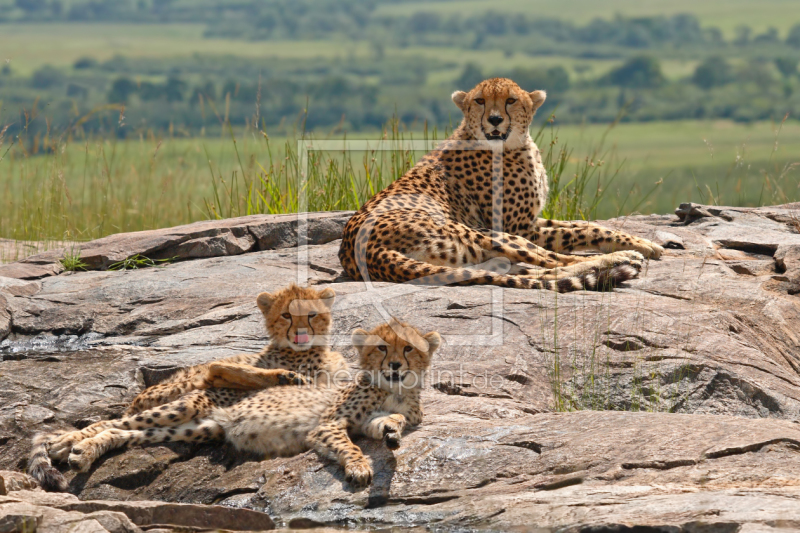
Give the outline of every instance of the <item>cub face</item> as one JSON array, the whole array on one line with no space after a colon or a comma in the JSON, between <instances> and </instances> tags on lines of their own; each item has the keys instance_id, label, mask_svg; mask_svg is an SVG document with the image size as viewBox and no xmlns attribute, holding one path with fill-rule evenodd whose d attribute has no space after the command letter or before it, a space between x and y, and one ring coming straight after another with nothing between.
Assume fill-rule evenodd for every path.
<instances>
[{"instance_id":1,"label":"cub face","mask_svg":"<svg viewBox=\"0 0 800 533\"><path fill-rule=\"evenodd\" d=\"M543 104L546 98L545 91L526 92L510 79L500 78L493 78L481 82L469 92L457 91L452 94L452 100L464 114L463 126L477 140L502 140L507 150L521 149L527 142L529 128L536 110Z\"/></svg>"},{"instance_id":2,"label":"cub face","mask_svg":"<svg viewBox=\"0 0 800 533\"><path fill-rule=\"evenodd\" d=\"M330 287L320 291L309 288L302 288L293 284L272 294L265 292L258 295L257 304L265 319L265 323L271 339L282 347L288 347L295 351L306 351L314 345L328 345L332 319L331 312L335 298L335 292Z\"/></svg>"},{"instance_id":3,"label":"cub face","mask_svg":"<svg viewBox=\"0 0 800 533\"><path fill-rule=\"evenodd\" d=\"M359 364L361 371L368 375L373 385L400 395L403 390L422 388L425 371L430 367L432 355L441 344L441 337L436 331L422 335L417 329L393 319L387 324L379 325L370 332L360 329L353 331L352 341L359 353Z\"/></svg>"}]
</instances>

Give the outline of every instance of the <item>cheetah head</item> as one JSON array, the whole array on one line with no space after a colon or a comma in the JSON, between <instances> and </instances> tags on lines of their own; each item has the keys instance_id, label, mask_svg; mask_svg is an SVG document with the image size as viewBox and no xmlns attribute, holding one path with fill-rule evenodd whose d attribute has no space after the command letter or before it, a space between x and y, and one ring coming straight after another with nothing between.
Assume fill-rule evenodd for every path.
<instances>
[{"instance_id":1,"label":"cheetah head","mask_svg":"<svg viewBox=\"0 0 800 533\"><path fill-rule=\"evenodd\" d=\"M424 382L424 373L430 366L432 355L441 343L441 336L435 331L423 335L415 328L393 318L389 323L379 325L370 332L360 329L354 331L352 337L353 345L357 348L360 358L360 368L369 377L372 384L390 392L401 394L404 389L421 388Z\"/></svg>"},{"instance_id":2,"label":"cheetah head","mask_svg":"<svg viewBox=\"0 0 800 533\"><path fill-rule=\"evenodd\" d=\"M546 92L540 90L529 92L523 90L512 80L504 78L493 78L481 82L469 92L457 91L452 94L452 99L465 115L461 127L476 140L500 140L504 142L506 149L512 150L522 148L529 140L529 130L535 111L545 102Z\"/></svg>"},{"instance_id":3,"label":"cheetah head","mask_svg":"<svg viewBox=\"0 0 800 533\"><path fill-rule=\"evenodd\" d=\"M331 325L331 310L336 294L330 287L320 291L309 288L302 288L293 284L272 294L265 292L258 295L257 304L265 319L266 327L272 340L282 347L288 347L295 351L306 351L314 345L328 345Z\"/></svg>"}]
</instances>

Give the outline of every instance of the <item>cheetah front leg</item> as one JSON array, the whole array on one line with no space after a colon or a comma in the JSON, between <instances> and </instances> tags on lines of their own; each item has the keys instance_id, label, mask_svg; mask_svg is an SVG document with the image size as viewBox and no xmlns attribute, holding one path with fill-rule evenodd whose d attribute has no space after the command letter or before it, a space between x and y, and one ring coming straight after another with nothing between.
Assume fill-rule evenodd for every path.
<instances>
[{"instance_id":1,"label":"cheetah front leg","mask_svg":"<svg viewBox=\"0 0 800 533\"><path fill-rule=\"evenodd\" d=\"M332 421L320 425L308 435L308 443L321 455L335 460L344 467L345 475L345 480L357 489L363 488L371 484L373 476L372 468L360 448L351 441L348 435L343 423Z\"/></svg>"},{"instance_id":2,"label":"cheetah front leg","mask_svg":"<svg viewBox=\"0 0 800 533\"><path fill-rule=\"evenodd\" d=\"M205 379L215 388L228 388L240 390L252 390L281 385L305 385L309 382L298 373L283 369L262 369L246 364L236 363L214 362L209 365Z\"/></svg>"},{"instance_id":3,"label":"cheetah front leg","mask_svg":"<svg viewBox=\"0 0 800 533\"><path fill-rule=\"evenodd\" d=\"M632 250L640 253L646 258L658 259L664 252L663 247L646 239L640 238L620 231L608 229L593 223L578 221L560 221L537 218L531 230L525 236L537 245L556 252L568 252L586 250L592 250L608 253L624 250Z\"/></svg>"},{"instance_id":4,"label":"cheetah front leg","mask_svg":"<svg viewBox=\"0 0 800 533\"><path fill-rule=\"evenodd\" d=\"M404 415L395 413L391 414L387 412L378 412L369 418L363 425L361 429L362 433L371 438L377 440L383 440L389 450L395 450L399 448L402 434L406 425L406 419Z\"/></svg>"},{"instance_id":5,"label":"cheetah front leg","mask_svg":"<svg viewBox=\"0 0 800 533\"><path fill-rule=\"evenodd\" d=\"M165 442L174 442L179 441L200 443L218 439L224 437L224 431L218 423L210 420L199 421L194 420L173 428L150 428L141 430L109 429L76 444L71 450L68 461L71 467L80 472L87 472L96 460L108 451L126 446Z\"/></svg>"}]
</instances>

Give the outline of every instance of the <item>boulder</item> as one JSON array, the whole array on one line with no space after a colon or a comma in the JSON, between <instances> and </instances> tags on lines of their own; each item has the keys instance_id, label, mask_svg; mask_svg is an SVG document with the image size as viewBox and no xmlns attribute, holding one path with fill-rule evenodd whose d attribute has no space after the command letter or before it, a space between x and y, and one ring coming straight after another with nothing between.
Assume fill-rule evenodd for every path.
<instances>
[{"instance_id":1,"label":"boulder","mask_svg":"<svg viewBox=\"0 0 800 533\"><path fill-rule=\"evenodd\" d=\"M294 215L255 215L221 220L203 221L172 228L117 234L85 243L73 243L0 267L0 276L23 279L36 279L57 274L63 270L59 262L66 254L79 255L87 270L103 270L116 263L138 255L154 260L166 260L173 261L235 255L254 251L292 247L301 244L324 244L340 237L345 224L353 212L331 212L327 213L309 213L301 217ZM300 236L301 229L305 236Z\"/></svg>"},{"instance_id":2,"label":"boulder","mask_svg":"<svg viewBox=\"0 0 800 533\"><path fill-rule=\"evenodd\" d=\"M0 344L0 469L22 470L35 431L78 426L118 415L140 390L182 367L261 347L268 342L254 296L296 282L336 289L334 345L354 362L348 334L356 327L370 328L392 315L444 336L424 390L425 423L405 436L401 448L392 454L377 442L357 441L374 463L375 481L367 491L353 491L343 479L341 468L310 453L272 461L234 453L223 444L198 446L179 443L117 451L102 458L88 474L67 473L72 493L92 506L58 507L59 512L128 512L121 502L150 502L135 512L147 514L152 503L216 505L268 514L278 526L440 527L444 530L541 528L568 531L622 531L637 525L649 531L756 531L800 527L797 457L800 443L800 300L797 294L800 203L756 209L683 204L675 215L630 216L600 222L658 242L668 248L662 259L648 262L640 277L611 292L554 293L489 287L427 287L355 282L344 276L337 257L343 214L315 214L320 234L299 247L292 219L273 218L257 227L242 219L219 222L220 228L160 230L177 244L166 255L199 239L218 239L194 256L158 269L64 273L35 280L0 278L0 333L7 315L6 338ZM152 237L131 235L104 238L95 264L102 269L116 259L160 251L140 245ZM230 245L234 236L239 244L253 235L253 247ZM101 245L85 242L86 257Z\"/></svg>"}]
</instances>

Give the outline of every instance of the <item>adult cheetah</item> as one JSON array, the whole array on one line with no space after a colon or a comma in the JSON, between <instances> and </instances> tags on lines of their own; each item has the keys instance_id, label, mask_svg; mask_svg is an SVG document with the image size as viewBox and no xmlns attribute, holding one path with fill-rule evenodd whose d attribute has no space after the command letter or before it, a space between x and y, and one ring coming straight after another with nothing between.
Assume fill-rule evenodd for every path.
<instances>
[{"instance_id":1,"label":"adult cheetah","mask_svg":"<svg viewBox=\"0 0 800 533\"><path fill-rule=\"evenodd\" d=\"M270 344L259 353L240 354L209 363L193 366L179 371L163 382L149 387L134 399L125 414L127 418L100 421L81 430L36 435L28 463L28 471L47 490L66 490L66 481L60 472L52 467L51 459L65 460L74 444L111 428L131 429L130 421L160 424L163 413L154 410L152 420L140 412L172 402L193 391L198 391L194 396L193 411L188 411L180 418L205 415L214 407L240 397L231 389L252 390L287 384L301 385L311 382L319 386L329 386L338 378L349 377L349 366L341 354L330 350L329 337L332 319L331 312L335 297L333 289L327 288L321 291L297 286L293 284L272 294L265 292L258 295L257 304L265 319L265 325L271 339ZM205 390L212 388L219 389L212 393Z\"/></svg>"},{"instance_id":2,"label":"adult cheetah","mask_svg":"<svg viewBox=\"0 0 800 533\"><path fill-rule=\"evenodd\" d=\"M87 471L95 460L107 451L128 445L176 441L203 442L224 438L238 449L268 456L292 455L313 447L321 455L337 460L344 467L346 480L358 488L368 485L372 478L371 466L361 451L351 440L349 435L362 435L384 441L389 449L398 449L404 427L421 423L420 390L432 356L442 340L436 331L423 335L407 324L393 320L368 332L358 329L353 334L353 342L359 352L359 372L351 384L337 387L274 387L255 392L217 388L193 392L174 402L143 412L140 416L123 418L120 425L80 441L72 447L68 463L81 472ZM202 393L212 400L216 407L208 410Z\"/></svg>"},{"instance_id":3,"label":"adult cheetah","mask_svg":"<svg viewBox=\"0 0 800 533\"><path fill-rule=\"evenodd\" d=\"M526 92L510 79L490 78L469 91L453 92L452 99L465 116L452 135L410 169L405 175L364 204L346 225L338 257L348 275L357 280L473 285L484 284L522 288L542 288L560 291L602 288L638 276L644 257L658 258L664 249L653 242L584 222L566 222L537 218L548 196L548 183L540 152L528 133L535 112L545 100L545 91ZM581 256L560 253L593 249L605 255Z\"/></svg>"}]
</instances>

